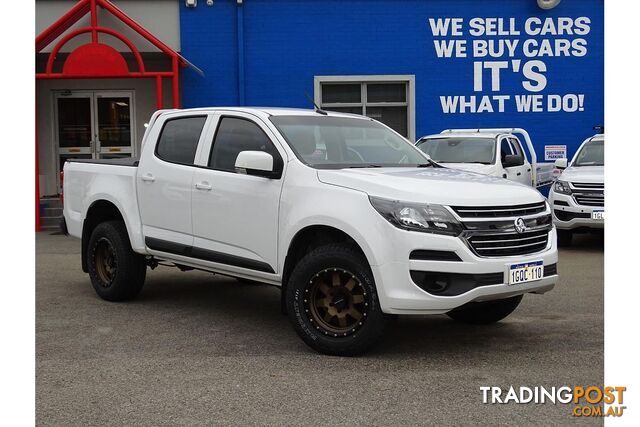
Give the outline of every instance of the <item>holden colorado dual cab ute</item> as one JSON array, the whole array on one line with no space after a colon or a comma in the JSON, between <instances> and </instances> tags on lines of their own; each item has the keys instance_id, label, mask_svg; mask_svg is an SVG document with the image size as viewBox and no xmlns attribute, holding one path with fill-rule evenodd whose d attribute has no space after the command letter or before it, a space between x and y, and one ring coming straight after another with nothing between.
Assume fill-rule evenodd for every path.
<instances>
[{"instance_id":1,"label":"holden colorado dual cab ute","mask_svg":"<svg viewBox=\"0 0 640 427\"><path fill-rule=\"evenodd\" d=\"M604 229L604 134L596 134L583 142L570 163L566 158L556 160L555 165L562 172L552 187L549 196L549 202L553 209L553 221L558 231L558 242L561 246L570 245L574 234L585 231L592 232Z\"/></svg>"},{"instance_id":2,"label":"holden colorado dual cab ute","mask_svg":"<svg viewBox=\"0 0 640 427\"><path fill-rule=\"evenodd\" d=\"M538 188L551 185L553 178L554 163L546 163L538 162L536 153L529 134L524 128L491 128L489 129L453 129L445 130L439 134L425 136L416 141L416 146L431 157L435 161L447 167L464 170L507 179ZM518 134L523 138L524 145L518 137Z\"/></svg>"},{"instance_id":3,"label":"holden colorado dual cab ute","mask_svg":"<svg viewBox=\"0 0 640 427\"><path fill-rule=\"evenodd\" d=\"M282 308L305 343L317 351L338 356L363 353L379 339L391 314L447 314L457 321L479 324L496 322L511 314L526 293L545 293L558 281L556 236L549 205L538 191L503 179L440 167L395 131L368 117L312 110L264 108L209 108L155 112L144 135L139 160L73 160L64 165L64 224L71 235L82 239L82 266L99 296L112 302L135 298L144 284L146 270L161 261L185 270L193 268L281 287Z\"/></svg>"}]
</instances>

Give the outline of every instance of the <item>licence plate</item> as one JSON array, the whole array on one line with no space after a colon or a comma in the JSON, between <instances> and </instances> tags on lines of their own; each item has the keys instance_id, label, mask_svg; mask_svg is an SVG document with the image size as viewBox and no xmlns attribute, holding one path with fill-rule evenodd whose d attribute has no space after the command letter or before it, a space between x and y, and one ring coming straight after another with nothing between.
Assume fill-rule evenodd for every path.
<instances>
[{"instance_id":1,"label":"licence plate","mask_svg":"<svg viewBox=\"0 0 640 427\"><path fill-rule=\"evenodd\" d=\"M594 220L604 220L604 210L593 210L591 214L591 219Z\"/></svg>"},{"instance_id":2,"label":"licence plate","mask_svg":"<svg viewBox=\"0 0 640 427\"><path fill-rule=\"evenodd\" d=\"M542 279L544 275L544 270L543 261L533 261L528 263L512 264L509 268L509 285L514 285L522 283L537 281Z\"/></svg>"}]
</instances>

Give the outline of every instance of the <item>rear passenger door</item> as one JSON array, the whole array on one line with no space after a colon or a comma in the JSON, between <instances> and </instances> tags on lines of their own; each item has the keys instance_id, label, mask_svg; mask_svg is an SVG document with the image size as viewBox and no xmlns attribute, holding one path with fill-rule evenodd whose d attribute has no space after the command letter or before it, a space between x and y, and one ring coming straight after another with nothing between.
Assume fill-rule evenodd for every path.
<instances>
[{"instance_id":1,"label":"rear passenger door","mask_svg":"<svg viewBox=\"0 0 640 427\"><path fill-rule=\"evenodd\" d=\"M194 256L217 267L252 275L252 274L277 273L278 217L285 153L274 141L275 137L269 128L259 119L249 114L232 113L218 115L215 120L215 133L205 146L199 166L194 175L192 191L192 209L194 236ZM274 157L274 169L281 172L279 178L268 178L240 173L235 170L235 161L240 151L265 151Z\"/></svg>"},{"instance_id":2,"label":"rear passenger door","mask_svg":"<svg viewBox=\"0 0 640 427\"><path fill-rule=\"evenodd\" d=\"M142 149L142 155L137 177L137 187L138 203L146 245L151 249L162 252L183 253L192 245L193 237L191 210L192 186L195 160L201 138L205 131L208 117L206 114L193 116L173 115L161 116L154 125L154 129Z\"/></svg>"}]
</instances>

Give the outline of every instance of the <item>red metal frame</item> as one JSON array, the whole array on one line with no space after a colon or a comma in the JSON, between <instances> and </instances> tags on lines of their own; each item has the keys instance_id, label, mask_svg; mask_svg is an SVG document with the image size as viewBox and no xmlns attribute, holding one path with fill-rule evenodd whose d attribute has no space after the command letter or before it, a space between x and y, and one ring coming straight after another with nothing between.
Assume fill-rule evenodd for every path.
<instances>
[{"instance_id":1,"label":"red metal frame","mask_svg":"<svg viewBox=\"0 0 640 427\"><path fill-rule=\"evenodd\" d=\"M75 30L67 34L58 41L49 55L45 72L36 74L36 79L118 78L154 78L156 85L156 104L158 109L163 108L163 78L171 79L172 89L172 108L179 108L179 68L187 65L179 54L161 41L108 0L80 0L72 8L36 37L35 45L37 54L58 38L88 13L90 14L90 25ZM97 7L109 12L145 39L171 59L171 69L166 71L146 71L143 59L137 47L124 35L112 29L98 25ZM60 72L54 72L54 64L60 50L64 45L77 36L86 33L91 33L91 42L74 49L66 59ZM99 42L99 34L104 34L117 38L127 46L135 58L138 70L131 71L122 55L110 46ZM39 176L37 132L36 133L36 231L40 231L39 186Z\"/></svg>"}]
</instances>

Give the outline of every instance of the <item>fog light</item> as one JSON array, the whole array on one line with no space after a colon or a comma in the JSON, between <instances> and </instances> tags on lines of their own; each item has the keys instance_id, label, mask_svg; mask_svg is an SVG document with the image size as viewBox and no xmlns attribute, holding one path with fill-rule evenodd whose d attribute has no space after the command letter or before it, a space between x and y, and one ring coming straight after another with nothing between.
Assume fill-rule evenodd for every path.
<instances>
[{"instance_id":1,"label":"fog light","mask_svg":"<svg viewBox=\"0 0 640 427\"><path fill-rule=\"evenodd\" d=\"M449 279L445 276L426 276L424 284L428 291L435 293L439 293L445 291L449 286Z\"/></svg>"}]
</instances>

